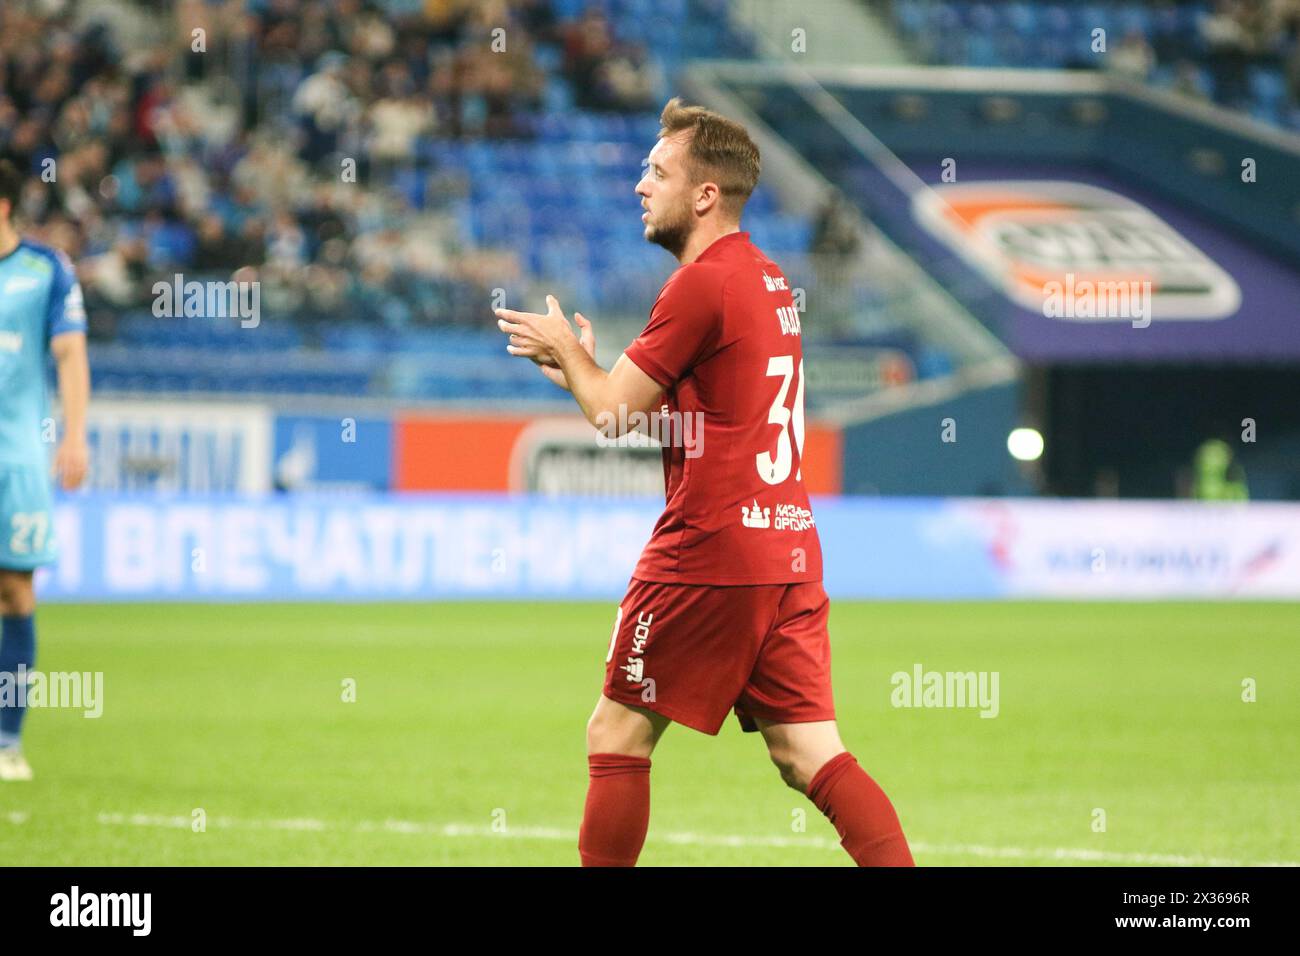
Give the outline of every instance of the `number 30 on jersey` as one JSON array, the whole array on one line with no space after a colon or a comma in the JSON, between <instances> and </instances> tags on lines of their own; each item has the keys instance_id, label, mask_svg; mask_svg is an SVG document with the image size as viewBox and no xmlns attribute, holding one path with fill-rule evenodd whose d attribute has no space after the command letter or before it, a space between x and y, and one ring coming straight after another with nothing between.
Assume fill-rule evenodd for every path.
<instances>
[{"instance_id":1,"label":"number 30 on jersey","mask_svg":"<svg viewBox=\"0 0 1300 956\"><path fill-rule=\"evenodd\" d=\"M769 410L768 423L779 426L781 430L778 439L775 458L767 451L756 455L757 472L764 482L771 485L781 484L788 479L793 463L791 432L793 432L793 445L802 461L805 432L804 407L804 385L803 362L801 358L797 371L798 381L792 412L785 404L795 369L792 355L772 356L768 364L766 375L772 377L780 376L782 380L777 394ZM801 466L795 478L801 480Z\"/></svg>"}]
</instances>

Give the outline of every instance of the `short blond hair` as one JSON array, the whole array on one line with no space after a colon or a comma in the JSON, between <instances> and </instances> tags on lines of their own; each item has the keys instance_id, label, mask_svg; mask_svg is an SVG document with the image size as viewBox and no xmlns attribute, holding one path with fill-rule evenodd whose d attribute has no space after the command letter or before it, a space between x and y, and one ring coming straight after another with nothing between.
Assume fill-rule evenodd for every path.
<instances>
[{"instance_id":1,"label":"short blond hair","mask_svg":"<svg viewBox=\"0 0 1300 956\"><path fill-rule=\"evenodd\" d=\"M660 118L659 138L689 130L693 131L686 150L686 168L692 182L716 181L722 194L721 207L737 219L757 184L761 169L759 150L744 126L703 107L684 105L680 97L674 97L665 105Z\"/></svg>"}]
</instances>

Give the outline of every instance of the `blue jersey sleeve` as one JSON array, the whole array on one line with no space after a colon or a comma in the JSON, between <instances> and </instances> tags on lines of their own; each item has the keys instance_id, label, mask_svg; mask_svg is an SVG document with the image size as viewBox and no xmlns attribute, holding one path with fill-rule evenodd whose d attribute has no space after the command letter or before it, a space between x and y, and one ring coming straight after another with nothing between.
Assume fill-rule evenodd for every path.
<instances>
[{"instance_id":1,"label":"blue jersey sleeve","mask_svg":"<svg viewBox=\"0 0 1300 956\"><path fill-rule=\"evenodd\" d=\"M83 295L72 264L65 254L59 251L56 255L56 270L51 289L45 324L47 340L67 332L85 332L87 326Z\"/></svg>"}]
</instances>

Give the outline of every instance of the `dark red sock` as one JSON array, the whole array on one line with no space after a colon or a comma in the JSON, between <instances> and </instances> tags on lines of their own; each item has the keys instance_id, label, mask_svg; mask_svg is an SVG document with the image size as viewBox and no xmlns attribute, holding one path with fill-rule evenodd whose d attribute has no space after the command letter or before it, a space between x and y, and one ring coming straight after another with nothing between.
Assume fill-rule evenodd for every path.
<instances>
[{"instance_id":1,"label":"dark red sock","mask_svg":"<svg viewBox=\"0 0 1300 956\"><path fill-rule=\"evenodd\" d=\"M885 793L866 772L862 770L851 753L845 751L828 761L814 776L808 787L807 796L828 818L840 836L842 845L859 866L915 866L895 810Z\"/></svg>"},{"instance_id":2,"label":"dark red sock","mask_svg":"<svg viewBox=\"0 0 1300 956\"><path fill-rule=\"evenodd\" d=\"M579 838L579 850L583 866L634 866L644 843L648 827L650 796L650 758L604 753L589 755L590 780Z\"/></svg>"}]
</instances>

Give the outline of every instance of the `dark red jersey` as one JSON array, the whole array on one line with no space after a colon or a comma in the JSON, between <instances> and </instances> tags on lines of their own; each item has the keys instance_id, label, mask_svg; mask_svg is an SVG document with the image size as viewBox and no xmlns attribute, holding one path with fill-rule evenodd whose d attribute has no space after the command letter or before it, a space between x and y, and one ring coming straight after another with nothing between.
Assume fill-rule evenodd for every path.
<instances>
[{"instance_id":1,"label":"dark red jersey","mask_svg":"<svg viewBox=\"0 0 1300 956\"><path fill-rule=\"evenodd\" d=\"M696 259L673 272L655 301L648 324L626 351L628 358L665 389L665 405L656 428L663 450L667 503L633 575L645 581L724 585L778 584L822 580L821 550L800 469L805 432L801 324L787 279L776 265L750 241L747 231L720 237Z\"/></svg>"}]
</instances>

